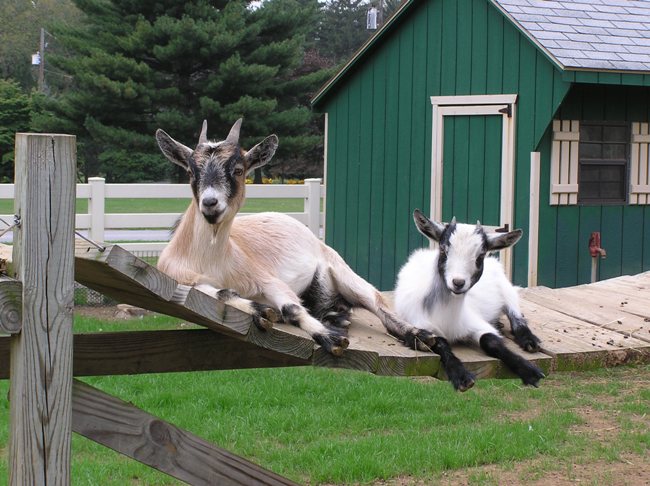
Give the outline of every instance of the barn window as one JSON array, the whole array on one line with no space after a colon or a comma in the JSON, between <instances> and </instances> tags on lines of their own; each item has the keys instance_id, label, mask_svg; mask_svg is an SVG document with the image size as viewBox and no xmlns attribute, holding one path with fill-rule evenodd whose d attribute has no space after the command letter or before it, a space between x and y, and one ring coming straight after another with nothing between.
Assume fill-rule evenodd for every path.
<instances>
[{"instance_id":1,"label":"barn window","mask_svg":"<svg viewBox=\"0 0 650 486\"><path fill-rule=\"evenodd\" d=\"M627 183L628 151L630 143L630 126L625 122L587 122L583 121L580 125L579 134L579 146L578 203L588 204L621 203L626 203Z\"/></svg>"},{"instance_id":2,"label":"barn window","mask_svg":"<svg viewBox=\"0 0 650 486\"><path fill-rule=\"evenodd\" d=\"M553 120L553 137L551 158L550 205L639 204L650 204L650 129L648 123L633 122L561 120Z\"/></svg>"}]
</instances>

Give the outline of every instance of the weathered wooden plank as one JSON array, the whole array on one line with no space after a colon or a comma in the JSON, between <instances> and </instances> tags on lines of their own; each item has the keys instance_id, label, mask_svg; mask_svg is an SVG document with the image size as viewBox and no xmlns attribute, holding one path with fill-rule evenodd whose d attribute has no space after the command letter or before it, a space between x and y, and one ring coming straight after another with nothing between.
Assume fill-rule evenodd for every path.
<instances>
[{"instance_id":1,"label":"weathered wooden plank","mask_svg":"<svg viewBox=\"0 0 650 486\"><path fill-rule=\"evenodd\" d=\"M79 282L89 286L96 284L112 288L112 280L115 272L119 273L125 281L131 281L140 285L138 293L145 294L149 293L158 296L164 300L171 300L178 283L173 279L117 245L106 247L105 252L98 252L93 250L82 253L77 248L76 255L82 257L75 260L75 277ZM97 271L103 267L114 270L114 272Z\"/></svg>"},{"instance_id":2,"label":"weathered wooden plank","mask_svg":"<svg viewBox=\"0 0 650 486\"><path fill-rule=\"evenodd\" d=\"M207 329L187 330L137 331L106 333L74 334L73 375L81 376L127 375L149 373L182 372L236 369L299 366L310 365L310 361L285 354L265 349ZM0 336L0 379L9 378L10 336Z\"/></svg>"},{"instance_id":3,"label":"weathered wooden plank","mask_svg":"<svg viewBox=\"0 0 650 486\"><path fill-rule=\"evenodd\" d=\"M77 281L120 302L131 304L157 312L181 318L230 335L239 335L243 336L252 324L251 316L224 304L205 294L194 290L189 292L186 299L182 302L169 301L162 296L153 292L119 271L97 262L76 257L75 274ZM174 299L176 294L172 293L170 298ZM176 282L172 280L177 287Z\"/></svg>"},{"instance_id":4,"label":"weathered wooden plank","mask_svg":"<svg viewBox=\"0 0 650 486\"><path fill-rule=\"evenodd\" d=\"M187 295L187 297L183 303L184 307L190 310L196 314L205 317L209 321L217 323L241 334L245 334L249 332L250 328L254 327L251 316L242 311L231 306L223 303L202 292L192 288Z\"/></svg>"},{"instance_id":5,"label":"weathered wooden plank","mask_svg":"<svg viewBox=\"0 0 650 486\"><path fill-rule=\"evenodd\" d=\"M263 348L276 351L291 356L304 359L311 359L315 348L316 344L304 331L294 326L281 323L275 323L272 330L262 331L252 325L247 336L247 341Z\"/></svg>"},{"instance_id":6,"label":"weathered wooden plank","mask_svg":"<svg viewBox=\"0 0 650 486\"><path fill-rule=\"evenodd\" d=\"M538 287L524 290L521 297L528 301L533 302L543 307L549 308L566 315L628 336L650 342L650 331L644 332L645 328L650 328L650 324L642 317L627 313L623 307L609 307L600 302L592 303L586 303L581 299L570 296L562 289L555 290L544 287Z\"/></svg>"},{"instance_id":7,"label":"weathered wooden plank","mask_svg":"<svg viewBox=\"0 0 650 486\"><path fill-rule=\"evenodd\" d=\"M70 484L72 345L72 318L74 287L74 254L73 250L75 197L76 149L75 136L46 134L16 134L16 179L15 210L22 224L14 229L13 263L16 278L22 283L22 331L11 338L11 366L10 408L11 428L9 447L9 483L13 485L42 484Z\"/></svg>"},{"instance_id":8,"label":"weathered wooden plank","mask_svg":"<svg viewBox=\"0 0 650 486\"><path fill-rule=\"evenodd\" d=\"M388 334L380 320L370 312L362 309L355 309L352 314L350 330L350 339L355 345L376 353L378 358L376 373L381 375L402 376L434 376L439 367L439 356L433 353L414 350L408 348L400 341ZM386 295L388 301L391 302L392 296Z\"/></svg>"},{"instance_id":9,"label":"weathered wooden plank","mask_svg":"<svg viewBox=\"0 0 650 486\"><path fill-rule=\"evenodd\" d=\"M650 344L583 321L542 306L524 298L521 303L522 309L528 320L531 328L542 341L541 350L555 358L553 369L564 370L616 365L637 362L647 362L650 358Z\"/></svg>"},{"instance_id":10,"label":"weathered wooden plank","mask_svg":"<svg viewBox=\"0 0 650 486\"><path fill-rule=\"evenodd\" d=\"M601 289L582 287L584 288L571 288L563 289L562 294L567 298L572 298L586 306L603 306L603 308L618 309L629 314L637 315L642 318L650 318L650 303L644 302L645 298L641 298L626 292L622 292L623 288L617 285L616 290Z\"/></svg>"},{"instance_id":11,"label":"weathered wooden plank","mask_svg":"<svg viewBox=\"0 0 650 486\"><path fill-rule=\"evenodd\" d=\"M125 455L190 484L247 485L251 484L268 485L286 485L295 483L227 451L211 444L197 436L181 429L82 382L75 380L73 384L73 404L72 427L75 432Z\"/></svg>"},{"instance_id":12,"label":"weathered wooden plank","mask_svg":"<svg viewBox=\"0 0 650 486\"><path fill-rule=\"evenodd\" d=\"M0 333L14 334L20 332L22 324L22 310L21 306L22 300L22 284L18 281L9 277L4 276L0 276Z\"/></svg>"}]
</instances>

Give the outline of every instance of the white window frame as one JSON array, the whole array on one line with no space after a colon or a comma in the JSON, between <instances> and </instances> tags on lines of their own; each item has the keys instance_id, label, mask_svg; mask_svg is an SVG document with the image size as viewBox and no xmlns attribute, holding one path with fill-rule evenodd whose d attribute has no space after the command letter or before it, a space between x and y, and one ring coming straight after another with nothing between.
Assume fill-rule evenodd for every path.
<instances>
[{"instance_id":1,"label":"white window frame","mask_svg":"<svg viewBox=\"0 0 650 486\"><path fill-rule=\"evenodd\" d=\"M579 164L580 120L569 120L553 119L553 137L550 163L551 170L549 200L549 205L578 205L579 180L578 182ZM616 204L625 205L646 205L650 203L650 124L646 122L631 122L631 135L629 143L629 157L627 162L628 184L628 201Z\"/></svg>"}]
</instances>

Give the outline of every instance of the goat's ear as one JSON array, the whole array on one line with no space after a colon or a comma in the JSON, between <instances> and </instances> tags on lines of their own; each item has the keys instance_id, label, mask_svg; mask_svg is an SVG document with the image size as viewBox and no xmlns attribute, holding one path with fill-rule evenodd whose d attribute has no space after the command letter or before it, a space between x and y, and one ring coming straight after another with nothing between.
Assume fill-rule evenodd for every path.
<instances>
[{"instance_id":1,"label":"goat's ear","mask_svg":"<svg viewBox=\"0 0 650 486\"><path fill-rule=\"evenodd\" d=\"M161 129L156 130L156 140L161 150L165 157L175 164L179 165L186 170L189 170L189 160L193 153L191 149L181 143L176 141L164 131Z\"/></svg>"},{"instance_id":2,"label":"goat's ear","mask_svg":"<svg viewBox=\"0 0 650 486\"><path fill-rule=\"evenodd\" d=\"M244 157L246 161L246 172L248 173L257 168L264 166L271 160L274 155L279 143L277 135L270 135L261 142L256 145L247 152Z\"/></svg>"},{"instance_id":3,"label":"goat's ear","mask_svg":"<svg viewBox=\"0 0 650 486\"><path fill-rule=\"evenodd\" d=\"M504 249L512 246L519 241L523 233L522 229L518 229L505 233L498 233L494 232L486 234L487 238L487 250L492 251Z\"/></svg>"},{"instance_id":4,"label":"goat's ear","mask_svg":"<svg viewBox=\"0 0 650 486\"><path fill-rule=\"evenodd\" d=\"M428 238L433 240L439 242L445 227L443 224L433 221L426 217L419 209L415 209L413 215L414 221L417 228L422 234Z\"/></svg>"}]
</instances>

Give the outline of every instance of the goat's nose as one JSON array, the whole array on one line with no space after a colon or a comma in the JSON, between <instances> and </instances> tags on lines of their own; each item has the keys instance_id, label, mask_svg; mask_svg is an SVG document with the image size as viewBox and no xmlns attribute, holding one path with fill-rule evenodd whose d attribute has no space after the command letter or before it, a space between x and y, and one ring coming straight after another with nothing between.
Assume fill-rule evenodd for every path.
<instances>
[{"instance_id":1,"label":"goat's nose","mask_svg":"<svg viewBox=\"0 0 650 486\"><path fill-rule=\"evenodd\" d=\"M459 290L463 288L465 284L465 280L463 279L456 278L452 280L455 290Z\"/></svg>"},{"instance_id":2,"label":"goat's nose","mask_svg":"<svg viewBox=\"0 0 650 486\"><path fill-rule=\"evenodd\" d=\"M218 201L216 197L204 197L202 201L203 206L211 208L212 207L216 206L218 203Z\"/></svg>"}]
</instances>

